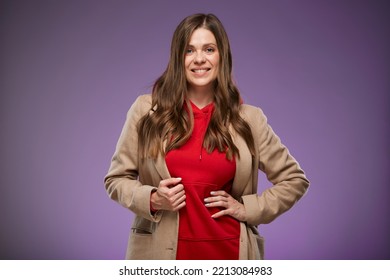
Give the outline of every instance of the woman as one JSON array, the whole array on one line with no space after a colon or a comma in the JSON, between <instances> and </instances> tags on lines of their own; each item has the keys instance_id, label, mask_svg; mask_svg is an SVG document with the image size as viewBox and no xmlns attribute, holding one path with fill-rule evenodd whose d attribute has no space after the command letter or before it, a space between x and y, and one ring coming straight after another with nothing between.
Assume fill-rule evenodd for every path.
<instances>
[{"instance_id":1,"label":"woman","mask_svg":"<svg viewBox=\"0 0 390 280\"><path fill-rule=\"evenodd\" d=\"M109 171L105 178L105 186L110 197L136 214L132 227L126 257L130 259L263 259L263 241L257 230L257 225L270 222L293 206L298 199L303 196L309 184L301 168L269 126L261 109L242 104L239 92L232 80L232 59L228 37L220 21L213 15L196 14L183 19L174 33L171 48L171 56L166 70L154 85L152 94L140 96L131 107L113 157ZM266 173L268 179L274 186L257 195L258 169Z\"/></svg>"}]
</instances>

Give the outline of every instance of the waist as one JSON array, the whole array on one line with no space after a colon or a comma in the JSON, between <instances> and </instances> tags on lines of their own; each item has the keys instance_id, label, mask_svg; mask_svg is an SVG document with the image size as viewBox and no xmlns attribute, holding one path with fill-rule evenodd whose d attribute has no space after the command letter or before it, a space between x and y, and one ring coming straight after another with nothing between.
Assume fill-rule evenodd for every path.
<instances>
[{"instance_id":1,"label":"waist","mask_svg":"<svg viewBox=\"0 0 390 280\"><path fill-rule=\"evenodd\" d=\"M230 193L231 187L231 182L222 186L212 183L183 181L183 185L185 189L186 197L186 206L179 211L179 239L214 240L220 240L232 238L239 236L240 227L239 226L239 221L228 215L226 215L216 219L211 217L214 214L225 209L221 207L206 207L205 204L204 199L211 196L210 191L224 190Z\"/></svg>"}]
</instances>

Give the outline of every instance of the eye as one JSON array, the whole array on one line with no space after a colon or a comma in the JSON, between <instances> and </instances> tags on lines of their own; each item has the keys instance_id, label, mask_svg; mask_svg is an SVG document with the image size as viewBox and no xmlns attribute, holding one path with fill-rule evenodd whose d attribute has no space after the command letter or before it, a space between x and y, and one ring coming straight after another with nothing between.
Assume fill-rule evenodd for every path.
<instances>
[{"instance_id":1,"label":"eye","mask_svg":"<svg viewBox=\"0 0 390 280\"><path fill-rule=\"evenodd\" d=\"M193 50L192 49L188 49L184 52L188 55L189 55L193 53Z\"/></svg>"},{"instance_id":2,"label":"eye","mask_svg":"<svg viewBox=\"0 0 390 280\"><path fill-rule=\"evenodd\" d=\"M206 48L206 52L208 53L212 53L216 50L215 49L211 47L207 47L209 48Z\"/></svg>"}]
</instances>

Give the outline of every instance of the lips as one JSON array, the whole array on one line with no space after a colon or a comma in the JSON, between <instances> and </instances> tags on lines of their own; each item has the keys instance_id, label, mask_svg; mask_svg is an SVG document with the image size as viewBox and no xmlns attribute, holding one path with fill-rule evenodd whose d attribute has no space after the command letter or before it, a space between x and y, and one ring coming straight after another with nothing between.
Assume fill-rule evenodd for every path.
<instances>
[{"instance_id":1,"label":"lips","mask_svg":"<svg viewBox=\"0 0 390 280\"><path fill-rule=\"evenodd\" d=\"M195 69L191 69L191 71L198 74L202 74L207 72L211 70L211 68L193 68Z\"/></svg>"}]
</instances>

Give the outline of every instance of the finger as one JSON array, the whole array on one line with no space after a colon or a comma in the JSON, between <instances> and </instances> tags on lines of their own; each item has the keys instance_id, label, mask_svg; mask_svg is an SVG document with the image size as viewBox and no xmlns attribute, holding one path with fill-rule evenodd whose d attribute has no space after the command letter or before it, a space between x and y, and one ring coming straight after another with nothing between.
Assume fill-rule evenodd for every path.
<instances>
[{"instance_id":1,"label":"finger","mask_svg":"<svg viewBox=\"0 0 390 280\"><path fill-rule=\"evenodd\" d=\"M170 188L170 192L173 194L179 193L180 191L184 190L184 186L181 184L177 184L177 185Z\"/></svg>"},{"instance_id":2,"label":"finger","mask_svg":"<svg viewBox=\"0 0 390 280\"><path fill-rule=\"evenodd\" d=\"M212 215L211 217L215 219L223 216L228 215L228 211L226 210L222 210Z\"/></svg>"},{"instance_id":3,"label":"finger","mask_svg":"<svg viewBox=\"0 0 390 280\"><path fill-rule=\"evenodd\" d=\"M222 190L218 190L220 191L212 191L209 193L213 196L219 196L228 197L229 195L229 194Z\"/></svg>"},{"instance_id":4,"label":"finger","mask_svg":"<svg viewBox=\"0 0 390 280\"><path fill-rule=\"evenodd\" d=\"M164 197L166 201L170 207L174 207L178 205L180 203L185 200L185 193L184 189L175 194L175 192L170 190L164 193Z\"/></svg>"},{"instance_id":5,"label":"finger","mask_svg":"<svg viewBox=\"0 0 390 280\"><path fill-rule=\"evenodd\" d=\"M173 208L173 211L177 211L186 206L186 202L184 201L177 206Z\"/></svg>"},{"instance_id":6,"label":"finger","mask_svg":"<svg viewBox=\"0 0 390 280\"><path fill-rule=\"evenodd\" d=\"M173 197L177 194L184 191L184 186L181 184L180 184L176 186L171 188L165 187L159 187L157 191L161 193L164 197L168 198L172 198Z\"/></svg>"},{"instance_id":7,"label":"finger","mask_svg":"<svg viewBox=\"0 0 390 280\"><path fill-rule=\"evenodd\" d=\"M176 206L180 205L184 200L185 202L186 196L184 195L175 200L174 201L172 204L173 207L178 207Z\"/></svg>"},{"instance_id":8,"label":"finger","mask_svg":"<svg viewBox=\"0 0 390 280\"><path fill-rule=\"evenodd\" d=\"M185 193L184 189L174 194L171 198L175 201L181 199L184 195L185 197Z\"/></svg>"},{"instance_id":9,"label":"finger","mask_svg":"<svg viewBox=\"0 0 390 280\"><path fill-rule=\"evenodd\" d=\"M222 202L227 202L229 201L227 197L221 196L218 196L214 197L209 197L204 199L204 202L209 203L217 202L224 201Z\"/></svg>"},{"instance_id":10,"label":"finger","mask_svg":"<svg viewBox=\"0 0 390 280\"><path fill-rule=\"evenodd\" d=\"M209 202L204 205L207 207L221 207L228 208L229 206L227 202L225 201L216 201L214 202Z\"/></svg>"},{"instance_id":11,"label":"finger","mask_svg":"<svg viewBox=\"0 0 390 280\"><path fill-rule=\"evenodd\" d=\"M168 187L177 185L182 179L183 178L178 177L176 178L170 178L162 180L161 180L159 185L162 186Z\"/></svg>"}]
</instances>

